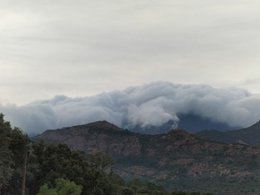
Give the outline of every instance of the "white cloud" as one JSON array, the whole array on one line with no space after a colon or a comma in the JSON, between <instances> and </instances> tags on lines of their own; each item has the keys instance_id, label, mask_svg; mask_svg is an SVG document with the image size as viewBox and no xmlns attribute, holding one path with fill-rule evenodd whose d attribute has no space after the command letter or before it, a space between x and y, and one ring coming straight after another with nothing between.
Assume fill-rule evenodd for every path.
<instances>
[{"instance_id":1,"label":"white cloud","mask_svg":"<svg viewBox=\"0 0 260 195\"><path fill-rule=\"evenodd\" d=\"M171 120L177 123L179 120L178 115L191 113L215 122L220 122L225 123L231 126L247 126L252 124L260 119L260 96L251 94L245 90L232 88L215 88L205 85L179 85L166 82L157 82L137 87L133 87L120 91L115 91L104 93L94 96L78 98L71 98L64 96L57 96L50 100L34 102L23 106L7 105L0 106L0 111L4 113L8 119L16 126L20 127L29 133L38 133L46 129L83 124L99 120L106 120L122 127L138 125L142 127L153 126L159 126Z\"/></svg>"}]
</instances>

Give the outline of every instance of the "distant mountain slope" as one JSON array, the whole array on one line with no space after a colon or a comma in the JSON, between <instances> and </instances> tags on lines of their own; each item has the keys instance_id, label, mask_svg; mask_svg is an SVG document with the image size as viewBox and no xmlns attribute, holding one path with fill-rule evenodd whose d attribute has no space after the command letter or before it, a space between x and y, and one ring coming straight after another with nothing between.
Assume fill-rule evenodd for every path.
<instances>
[{"instance_id":1,"label":"distant mountain slope","mask_svg":"<svg viewBox=\"0 0 260 195\"><path fill-rule=\"evenodd\" d=\"M185 129L189 132L194 133L199 132L206 129L230 130L232 130L238 127L232 127L225 123L218 122L193 114L179 114L178 118L180 119L178 124L177 126L176 122L170 120L170 121L159 126L151 126L143 127L139 125L133 126L128 125L130 124L126 124L122 125L124 126L131 131L134 132L149 134L158 134L165 133L170 129L178 127L178 128Z\"/></svg>"},{"instance_id":2,"label":"distant mountain slope","mask_svg":"<svg viewBox=\"0 0 260 195\"><path fill-rule=\"evenodd\" d=\"M225 144L201 139L180 129L176 130L171 130L168 134L148 135L135 133L121 129L105 121L102 121L85 125L70 127L57 130L48 130L35 138L40 139L50 143L64 143L76 150L81 150L87 153L93 153L101 151L111 156L115 162L114 166L114 170L124 178L139 177L154 181L172 190L179 190L198 191L205 192L209 191L218 194L257 194L260 190L260 149L238 144Z\"/></svg>"},{"instance_id":3,"label":"distant mountain slope","mask_svg":"<svg viewBox=\"0 0 260 195\"><path fill-rule=\"evenodd\" d=\"M204 118L200 116L193 114L181 114L179 115L180 121L178 127L179 128L185 129L190 132L196 132L207 129L211 129L226 130L231 130L235 128L228 125L228 124L210 120L211 119Z\"/></svg>"},{"instance_id":4,"label":"distant mountain slope","mask_svg":"<svg viewBox=\"0 0 260 195\"><path fill-rule=\"evenodd\" d=\"M218 141L226 143L238 143L250 145L256 145L260 146L260 121L247 128L242 129L238 130L228 131L224 132L215 130L208 130L202 131L196 134L200 137L207 139Z\"/></svg>"}]
</instances>

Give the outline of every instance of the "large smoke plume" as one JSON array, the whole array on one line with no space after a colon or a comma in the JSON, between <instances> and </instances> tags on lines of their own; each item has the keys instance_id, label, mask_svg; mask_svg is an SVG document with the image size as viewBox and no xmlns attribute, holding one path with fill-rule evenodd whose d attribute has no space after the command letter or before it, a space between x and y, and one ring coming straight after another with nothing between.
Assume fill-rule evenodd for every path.
<instances>
[{"instance_id":1,"label":"large smoke plume","mask_svg":"<svg viewBox=\"0 0 260 195\"><path fill-rule=\"evenodd\" d=\"M132 87L122 91L114 91L90 97L76 98L72 98L64 96L57 96L50 100L34 102L23 106L9 105L0 105L0 112L4 113L7 120L10 120L12 124L19 127L29 134L36 134L48 129L83 124L99 120L106 120L121 127L131 127L138 126L143 127L163 125L169 121L173 121L177 124L179 121L178 115L183 114L193 114L212 121L217 122L225 123L231 126L240 126L242 127L250 125L260 119L260 96L249 93L245 90L231 88L219 89L204 85L186 85L174 84L166 82L157 82L137 87Z\"/></svg>"}]
</instances>

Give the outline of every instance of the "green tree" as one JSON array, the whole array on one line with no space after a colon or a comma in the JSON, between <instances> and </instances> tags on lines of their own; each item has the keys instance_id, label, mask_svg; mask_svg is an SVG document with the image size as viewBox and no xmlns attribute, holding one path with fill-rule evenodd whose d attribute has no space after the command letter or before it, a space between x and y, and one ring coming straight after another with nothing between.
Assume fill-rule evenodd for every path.
<instances>
[{"instance_id":1,"label":"green tree","mask_svg":"<svg viewBox=\"0 0 260 195\"><path fill-rule=\"evenodd\" d=\"M47 184L44 184L44 185L40 187L40 190L38 194L36 195L58 195L56 189L50 188L49 188Z\"/></svg>"},{"instance_id":2,"label":"green tree","mask_svg":"<svg viewBox=\"0 0 260 195\"><path fill-rule=\"evenodd\" d=\"M24 193L25 191L26 172L24 168L26 166L25 157L27 153L26 146L29 142L29 138L22 133L20 129L11 127L10 123L4 120L4 115L0 113L0 193L9 194L21 194L22 190Z\"/></svg>"},{"instance_id":3,"label":"green tree","mask_svg":"<svg viewBox=\"0 0 260 195\"><path fill-rule=\"evenodd\" d=\"M12 129L9 122L4 121L4 115L2 114L0 114L0 158L0 195L7 186L13 174L14 169L13 169L12 165L13 167L14 162L12 158L12 153L10 149L9 150L10 142L10 136Z\"/></svg>"},{"instance_id":4,"label":"green tree","mask_svg":"<svg viewBox=\"0 0 260 195\"><path fill-rule=\"evenodd\" d=\"M60 178L59 178L55 180L55 185L53 188L49 188L47 184L44 184L42 187L41 185L40 192L36 195L80 195L82 191L82 186L75 184L75 182L67 180Z\"/></svg>"},{"instance_id":5,"label":"green tree","mask_svg":"<svg viewBox=\"0 0 260 195\"><path fill-rule=\"evenodd\" d=\"M19 189L21 189L21 194L24 195L26 191L26 190L27 168L29 155L29 149L28 147L30 144L29 138L21 132L21 130L17 128L14 128L11 133L10 138L11 138L9 147L12 153L14 162L14 168L15 168L13 176L11 180L10 187L10 191ZM13 191L12 194L16 193Z\"/></svg>"}]
</instances>

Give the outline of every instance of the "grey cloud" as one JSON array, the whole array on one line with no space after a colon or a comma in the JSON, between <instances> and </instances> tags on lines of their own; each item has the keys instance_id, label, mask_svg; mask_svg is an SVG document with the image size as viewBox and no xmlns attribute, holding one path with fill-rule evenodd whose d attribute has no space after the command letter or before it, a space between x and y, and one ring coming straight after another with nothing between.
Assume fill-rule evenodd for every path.
<instances>
[{"instance_id":1,"label":"grey cloud","mask_svg":"<svg viewBox=\"0 0 260 195\"><path fill-rule=\"evenodd\" d=\"M49 100L34 102L23 106L7 105L1 105L0 109L12 123L14 125L20 127L26 132L35 134L47 129L88 123L99 120L106 120L122 127L136 126L137 125L142 127L153 126L159 126L169 121L179 122L178 115L191 113L213 121L225 123L231 126L245 126L250 125L260 119L260 97L250 93L243 89L227 88L215 88L204 85L186 85L174 84L167 82L156 82L141 86L133 87L120 91L115 91L104 93L94 96L78 98L72 98L64 96L57 96Z\"/></svg>"}]
</instances>

